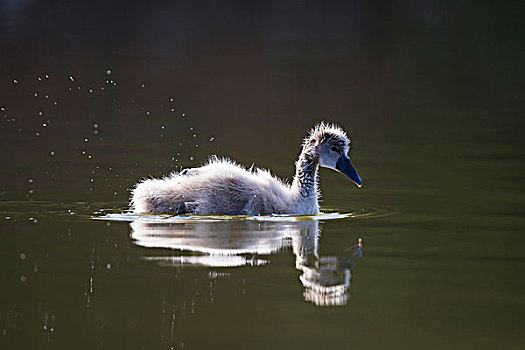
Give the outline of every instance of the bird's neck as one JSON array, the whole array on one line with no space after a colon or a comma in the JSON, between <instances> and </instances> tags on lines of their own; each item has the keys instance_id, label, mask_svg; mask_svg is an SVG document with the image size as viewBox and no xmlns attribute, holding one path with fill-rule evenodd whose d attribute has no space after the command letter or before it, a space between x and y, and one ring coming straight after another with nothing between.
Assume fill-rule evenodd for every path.
<instances>
[{"instance_id":1,"label":"bird's neck","mask_svg":"<svg viewBox=\"0 0 525 350\"><path fill-rule=\"evenodd\" d=\"M318 194L317 185L317 181L318 161L316 157L310 153L303 150L296 163L296 171L292 186L302 201L305 200L313 200L317 203Z\"/></svg>"}]
</instances>

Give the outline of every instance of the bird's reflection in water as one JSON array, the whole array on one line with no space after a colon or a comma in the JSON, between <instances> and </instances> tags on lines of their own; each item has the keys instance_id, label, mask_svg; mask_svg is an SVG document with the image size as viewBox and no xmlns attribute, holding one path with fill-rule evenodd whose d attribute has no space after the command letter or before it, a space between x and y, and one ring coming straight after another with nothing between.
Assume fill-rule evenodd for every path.
<instances>
[{"instance_id":1,"label":"bird's reflection in water","mask_svg":"<svg viewBox=\"0 0 525 350\"><path fill-rule=\"evenodd\" d=\"M135 244L141 246L174 249L177 253L172 256L151 256L146 259L158 261L162 265L176 266L185 265L200 265L212 267L260 266L270 262L263 257L292 246L296 259L296 268L302 272L300 280L305 288L304 297L307 301L323 306L345 305L349 299L350 271L353 259L361 256L362 241L339 256L319 256L319 242L320 232L318 220L305 219L294 221L279 222L265 221L218 221L214 222L192 221L177 223L156 223L139 220L131 223L132 232L131 236Z\"/></svg>"}]
</instances>

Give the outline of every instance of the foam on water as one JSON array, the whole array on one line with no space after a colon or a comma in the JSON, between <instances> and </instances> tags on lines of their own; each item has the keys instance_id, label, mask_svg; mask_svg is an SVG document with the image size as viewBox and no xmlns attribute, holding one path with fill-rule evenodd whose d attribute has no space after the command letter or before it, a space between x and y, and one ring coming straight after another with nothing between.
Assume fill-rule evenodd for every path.
<instances>
[{"instance_id":1,"label":"foam on water","mask_svg":"<svg viewBox=\"0 0 525 350\"><path fill-rule=\"evenodd\" d=\"M354 219L390 216L394 212L361 209L360 211L341 211L325 209L321 213L313 215L294 215L280 214L253 216L251 215L179 215L177 216L165 214L144 214L131 212L111 213L99 216L93 216L92 219L99 220L131 222L138 220L155 223L169 223L200 222L216 222L236 220L237 221L258 221L281 222L291 222L305 220L321 220Z\"/></svg>"}]
</instances>

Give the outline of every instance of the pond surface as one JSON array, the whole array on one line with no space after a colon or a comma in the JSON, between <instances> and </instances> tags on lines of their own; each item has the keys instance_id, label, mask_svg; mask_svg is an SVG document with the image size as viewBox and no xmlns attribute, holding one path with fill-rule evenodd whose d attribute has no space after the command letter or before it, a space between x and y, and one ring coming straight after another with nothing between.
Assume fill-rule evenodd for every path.
<instances>
[{"instance_id":1,"label":"pond surface","mask_svg":"<svg viewBox=\"0 0 525 350\"><path fill-rule=\"evenodd\" d=\"M373 5L265 2L258 5L176 4L84 3L24 1L2 3L0 73L0 349L313 349L317 348L412 349L525 349L525 250L525 176L523 35L523 15L518 8L502 5L472 7L435 2ZM139 179L199 165L211 154L229 156L243 164L269 168L279 177L291 179L303 136L320 119L340 123L352 138L351 159L365 183L361 189L336 172L321 169L322 214L318 216L278 216L256 217L139 215L128 212L129 191Z\"/></svg>"}]
</instances>

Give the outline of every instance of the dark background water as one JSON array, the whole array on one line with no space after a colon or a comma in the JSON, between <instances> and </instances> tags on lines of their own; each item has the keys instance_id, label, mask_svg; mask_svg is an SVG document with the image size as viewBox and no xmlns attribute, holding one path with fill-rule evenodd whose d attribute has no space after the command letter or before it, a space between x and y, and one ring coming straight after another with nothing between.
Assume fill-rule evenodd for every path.
<instances>
[{"instance_id":1,"label":"dark background water","mask_svg":"<svg viewBox=\"0 0 525 350\"><path fill-rule=\"evenodd\" d=\"M85 2L81 1L0 1L0 242L0 343L3 348L212 348L307 348L335 346L375 348L524 348L524 190L524 6L519 2L466 3L453 1L359 2L270 1L260 2ZM353 139L351 157L365 183L360 190L336 173L321 170L322 208L374 214L321 223L320 256L339 256L363 237L363 255L352 268L350 299L341 307L320 307L306 301L291 247L263 257L267 265L226 268L173 266L143 257L180 256L181 251L141 247L132 238L129 223L93 221L90 216L101 209L117 212L126 209L130 188L141 178L201 163L210 153L230 156L242 163L270 168L280 177L291 178L302 137L319 120L339 122ZM234 228L203 228L216 233L255 232L252 226ZM277 225L266 229L276 234L291 227Z\"/></svg>"}]
</instances>

